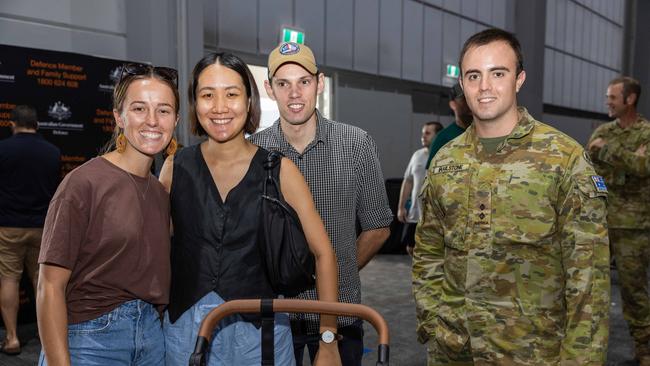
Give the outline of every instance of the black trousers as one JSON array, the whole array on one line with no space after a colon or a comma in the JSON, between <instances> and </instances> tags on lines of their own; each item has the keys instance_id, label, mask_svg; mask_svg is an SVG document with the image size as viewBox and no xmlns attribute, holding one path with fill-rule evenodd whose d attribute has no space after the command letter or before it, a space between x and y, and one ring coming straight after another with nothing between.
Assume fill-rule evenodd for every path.
<instances>
[{"instance_id":1,"label":"black trousers","mask_svg":"<svg viewBox=\"0 0 650 366\"><path fill-rule=\"evenodd\" d=\"M343 366L361 366L363 353L363 320L358 320L349 326L338 328L337 333L343 337L338 343L339 352ZM320 336L317 334L306 334L306 325L304 321L291 321L292 335L293 336L294 350L297 365L301 366L305 347L306 346L308 350L312 365L319 346Z\"/></svg>"}]
</instances>

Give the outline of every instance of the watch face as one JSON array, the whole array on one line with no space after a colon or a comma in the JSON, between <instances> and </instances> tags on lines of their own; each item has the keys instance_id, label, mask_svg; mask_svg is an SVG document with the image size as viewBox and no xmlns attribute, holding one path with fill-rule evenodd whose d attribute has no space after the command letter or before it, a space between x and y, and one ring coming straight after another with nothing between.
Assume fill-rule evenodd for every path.
<instances>
[{"instance_id":1,"label":"watch face","mask_svg":"<svg viewBox=\"0 0 650 366\"><path fill-rule=\"evenodd\" d=\"M331 343L334 341L335 337L334 333L332 331L326 330L328 331L324 331L321 335L321 340L325 343Z\"/></svg>"}]
</instances>

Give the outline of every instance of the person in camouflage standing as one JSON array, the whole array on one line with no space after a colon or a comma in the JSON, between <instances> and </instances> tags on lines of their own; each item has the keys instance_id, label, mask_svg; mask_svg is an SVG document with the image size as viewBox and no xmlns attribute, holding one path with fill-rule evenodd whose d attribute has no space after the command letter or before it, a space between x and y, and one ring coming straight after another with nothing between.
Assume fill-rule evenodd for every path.
<instances>
[{"instance_id":1,"label":"person in camouflage standing","mask_svg":"<svg viewBox=\"0 0 650 366\"><path fill-rule=\"evenodd\" d=\"M498 29L488 29L472 36L466 41L460 55L461 81L466 100L474 116L474 122L464 133L441 148L432 161L422 192L423 216L417 227L413 263L413 285L418 317L418 335L421 341L428 341L428 365L603 365L606 357L610 292L609 277L609 246L606 221L606 188L602 178L596 174L582 146L566 135L534 119L525 108L517 106L516 95L526 78L519 42L512 34Z\"/></svg>"},{"instance_id":2,"label":"person in camouflage standing","mask_svg":"<svg viewBox=\"0 0 650 366\"><path fill-rule=\"evenodd\" d=\"M650 301L648 293L647 275L648 259L650 252L650 198L647 194L647 190L650 186L650 169L648 162L647 146L650 142L650 123L636 112L636 107L641 91L639 82L629 77L620 77L611 81L607 89L607 103L609 115L614 121L601 125L592 135L588 147L597 172L603 176L610 190L608 219L610 239L620 281L623 304L623 313L635 342L635 354L641 365L650 366Z\"/></svg>"}]
</instances>

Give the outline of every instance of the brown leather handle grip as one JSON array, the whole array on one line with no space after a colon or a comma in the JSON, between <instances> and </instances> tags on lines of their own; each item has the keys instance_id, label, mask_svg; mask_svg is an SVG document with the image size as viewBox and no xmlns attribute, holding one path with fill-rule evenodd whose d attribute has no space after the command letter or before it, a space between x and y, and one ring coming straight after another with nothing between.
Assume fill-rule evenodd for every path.
<instances>
[{"instance_id":1,"label":"brown leather handle grip","mask_svg":"<svg viewBox=\"0 0 650 366\"><path fill-rule=\"evenodd\" d=\"M375 310L365 305L309 300L283 299L273 299L273 311L278 312L301 313L314 313L331 315L352 316L366 320L373 325L378 334L379 344L389 345L389 332L387 324L384 318ZM260 313L261 307L261 300L256 299L252 300L232 300L224 303L211 311L204 319L201 324L198 335L205 338L209 342L214 329L220 320L230 315L237 313Z\"/></svg>"}]
</instances>

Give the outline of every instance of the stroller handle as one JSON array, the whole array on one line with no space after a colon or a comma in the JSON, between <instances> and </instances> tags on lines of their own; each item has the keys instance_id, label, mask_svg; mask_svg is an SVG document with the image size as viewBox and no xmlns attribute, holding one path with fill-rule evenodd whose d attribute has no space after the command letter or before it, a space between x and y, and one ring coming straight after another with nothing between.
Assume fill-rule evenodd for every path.
<instances>
[{"instance_id":1,"label":"stroller handle","mask_svg":"<svg viewBox=\"0 0 650 366\"><path fill-rule=\"evenodd\" d=\"M353 316L366 320L371 323L378 333L379 344L377 366L388 366L389 348L389 331L385 319L375 310L365 305L309 300L285 299L272 299L273 312L304 313L313 313L330 315ZM235 300L227 301L211 311L203 320L199 330L196 347L192 358L205 352L210 342L213 331L220 320L235 313L261 313L261 299L252 299L250 300Z\"/></svg>"}]
</instances>

